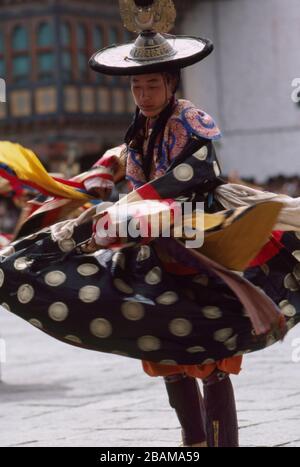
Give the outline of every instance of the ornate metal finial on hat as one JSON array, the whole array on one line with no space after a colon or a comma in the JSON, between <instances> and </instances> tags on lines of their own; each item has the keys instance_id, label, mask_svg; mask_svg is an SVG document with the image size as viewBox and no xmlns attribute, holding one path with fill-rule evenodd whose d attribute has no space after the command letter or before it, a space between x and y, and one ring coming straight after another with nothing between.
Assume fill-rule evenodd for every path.
<instances>
[{"instance_id":1,"label":"ornate metal finial on hat","mask_svg":"<svg viewBox=\"0 0 300 467\"><path fill-rule=\"evenodd\" d=\"M131 50L129 58L136 61L144 61L164 59L175 55L176 51L162 34L167 33L174 27L176 16L176 11L173 0L119 0L121 16L125 27L130 31L140 33Z\"/></svg>"},{"instance_id":2,"label":"ornate metal finial on hat","mask_svg":"<svg viewBox=\"0 0 300 467\"><path fill-rule=\"evenodd\" d=\"M160 33L167 33L173 28L176 18L176 11L173 0L119 0L121 16L125 27L130 31L139 33L151 30Z\"/></svg>"}]
</instances>

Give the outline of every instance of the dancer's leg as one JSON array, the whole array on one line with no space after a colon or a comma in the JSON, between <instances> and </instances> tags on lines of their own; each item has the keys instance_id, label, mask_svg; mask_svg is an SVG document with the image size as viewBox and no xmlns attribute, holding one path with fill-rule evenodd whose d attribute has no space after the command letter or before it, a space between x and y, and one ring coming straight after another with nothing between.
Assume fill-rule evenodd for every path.
<instances>
[{"instance_id":1,"label":"dancer's leg","mask_svg":"<svg viewBox=\"0 0 300 467\"><path fill-rule=\"evenodd\" d=\"M228 374L220 371L216 370L207 378L203 381L204 399L206 414L206 421L207 441L209 447L239 447L238 434L238 425L234 393L231 381Z\"/></svg>"},{"instance_id":2,"label":"dancer's leg","mask_svg":"<svg viewBox=\"0 0 300 467\"><path fill-rule=\"evenodd\" d=\"M184 373L180 373L164 377L166 388L168 393L170 406L175 409L179 421L182 429L183 446L206 446L206 441L204 409L202 397L196 379L188 376Z\"/></svg>"}]
</instances>

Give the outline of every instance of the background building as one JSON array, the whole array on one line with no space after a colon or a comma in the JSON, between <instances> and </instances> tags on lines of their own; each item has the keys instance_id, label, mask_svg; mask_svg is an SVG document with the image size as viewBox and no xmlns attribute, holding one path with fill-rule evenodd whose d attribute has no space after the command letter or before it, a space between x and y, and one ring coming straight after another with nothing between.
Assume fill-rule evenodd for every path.
<instances>
[{"instance_id":1,"label":"background building","mask_svg":"<svg viewBox=\"0 0 300 467\"><path fill-rule=\"evenodd\" d=\"M133 106L127 79L101 76L88 68L87 61L94 51L114 42L122 42L133 37L122 27L117 0L46 0L32 1L2 0L0 4L0 76L5 77L7 84L7 104L0 103L0 138L19 142L34 149L52 170L67 170L73 160L80 161L82 170L86 168L107 148L120 143L131 118ZM300 170L299 148L300 144L300 106L291 100L293 78L300 77L299 55L300 17L300 1L294 0L175 0L178 14L176 25L178 33L208 36L215 44L215 52L207 59L184 72L184 94L199 106L214 116L224 135L218 150L225 174L237 169L242 177L253 177L259 182L273 175L297 175Z\"/></svg>"},{"instance_id":2,"label":"background building","mask_svg":"<svg viewBox=\"0 0 300 467\"><path fill-rule=\"evenodd\" d=\"M223 138L218 151L226 173L237 168L243 177L254 177L259 181L278 174L296 176L300 175L300 106L292 100L291 95L293 91L292 82L295 78L300 78L300 58L299 53L300 31L300 0L213 0L207 1L197 0L186 11L181 29L188 34L209 36L215 44L215 51L210 57L199 64L189 68L185 74L185 93L198 105L213 115L223 132Z\"/></svg>"},{"instance_id":3,"label":"background building","mask_svg":"<svg viewBox=\"0 0 300 467\"><path fill-rule=\"evenodd\" d=\"M123 27L119 10L118 0L0 0L0 78L4 78L6 83L6 103L0 102L0 139L17 142L35 151L49 170L53 172L59 172L69 177L89 168L106 150L123 142L125 131L131 120L134 107L127 77L112 77L99 75L89 68L88 61L94 52L113 43L121 43L132 40L137 34L131 34ZM16 200L0 196L0 232L9 233L13 230L16 223ZM180 12L184 8L181 1L175 0ZM182 17L179 13L179 24Z\"/></svg>"},{"instance_id":4,"label":"background building","mask_svg":"<svg viewBox=\"0 0 300 467\"><path fill-rule=\"evenodd\" d=\"M0 104L0 126L1 138L17 141L35 150L51 169L67 171L74 159L81 161L82 168L88 167L106 148L119 144L122 140L124 132L130 121L133 106L127 79L106 77L93 72L88 66L88 60L95 51L110 44L130 40L131 36L122 26L117 1L99 0L78 1L74 0L15 1L0 1L0 76L5 77L7 88L7 104Z\"/></svg>"}]
</instances>

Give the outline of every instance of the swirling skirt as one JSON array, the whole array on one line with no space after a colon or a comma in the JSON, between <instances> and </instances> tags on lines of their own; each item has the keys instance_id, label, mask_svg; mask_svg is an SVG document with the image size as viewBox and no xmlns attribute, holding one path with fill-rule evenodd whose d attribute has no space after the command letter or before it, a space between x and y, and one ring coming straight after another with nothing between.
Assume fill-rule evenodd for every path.
<instances>
[{"instance_id":1,"label":"swirling skirt","mask_svg":"<svg viewBox=\"0 0 300 467\"><path fill-rule=\"evenodd\" d=\"M90 225L86 224L77 228L72 239L56 243L52 241L49 232L41 232L16 242L5 251L0 251L0 298L2 306L53 337L70 344L97 351L111 353L168 365L184 365L207 364L226 358L258 350L276 342L281 336L272 331L257 337L241 302L229 287L219 278L206 269L198 270L196 274L181 276L167 272L156 250L156 240L149 245L130 246L119 251L100 250L92 254L82 254L75 246L90 236ZM300 239L293 233L285 233L281 237L276 253L264 263L253 265L244 271L244 276L270 296L279 307L289 329L300 321Z\"/></svg>"}]
</instances>

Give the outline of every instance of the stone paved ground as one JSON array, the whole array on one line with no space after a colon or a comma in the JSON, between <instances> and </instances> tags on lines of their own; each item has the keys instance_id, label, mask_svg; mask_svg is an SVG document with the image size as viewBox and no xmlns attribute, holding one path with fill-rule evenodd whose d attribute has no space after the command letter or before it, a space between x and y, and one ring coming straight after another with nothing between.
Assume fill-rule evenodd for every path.
<instances>
[{"instance_id":1,"label":"stone paved ground","mask_svg":"<svg viewBox=\"0 0 300 467\"><path fill-rule=\"evenodd\" d=\"M52 339L1 308L0 321L0 333L6 344L7 362L2 365L2 382L0 386L1 409L0 414L0 446L54 446L165 447L178 446L180 435L179 426L175 415L168 405L167 396L161 378L151 378L144 374L139 361L74 348ZM300 446L300 363L292 363L293 339L300 339L300 325L288 335L283 344L278 344L259 353L248 355L244 361L244 370L240 376L232 378L236 390L241 446Z\"/></svg>"}]
</instances>

